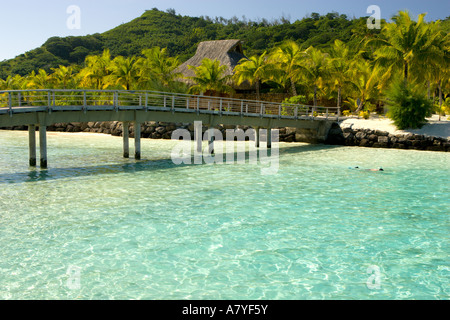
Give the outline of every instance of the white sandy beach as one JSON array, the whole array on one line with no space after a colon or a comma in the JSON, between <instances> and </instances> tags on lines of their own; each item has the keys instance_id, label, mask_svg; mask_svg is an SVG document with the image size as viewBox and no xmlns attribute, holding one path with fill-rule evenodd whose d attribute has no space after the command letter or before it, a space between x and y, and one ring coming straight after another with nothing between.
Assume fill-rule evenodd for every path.
<instances>
[{"instance_id":1,"label":"white sandy beach","mask_svg":"<svg viewBox=\"0 0 450 320\"><path fill-rule=\"evenodd\" d=\"M351 118L341 121L341 128L351 127L354 129L362 129L360 128L384 131L394 134L406 134L410 133L422 135L433 136L437 137L450 138L450 122L447 116L441 117L441 121L439 121L439 115L435 115L432 117L427 119L429 122L420 129L408 130L398 130L390 119L383 117L370 116L372 117L366 120L361 118Z\"/></svg>"}]
</instances>

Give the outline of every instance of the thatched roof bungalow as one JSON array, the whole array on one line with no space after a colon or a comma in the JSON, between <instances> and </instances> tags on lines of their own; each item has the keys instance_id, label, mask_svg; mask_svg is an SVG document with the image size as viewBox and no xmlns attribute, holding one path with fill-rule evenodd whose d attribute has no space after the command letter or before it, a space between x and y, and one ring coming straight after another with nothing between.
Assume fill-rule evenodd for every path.
<instances>
[{"instance_id":1,"label":"thatched roof bungalow","mask_svg":"<svg viewBox=\"0 0 450 320\"><path fill-rule=\"evenodd\" d=\"M193 81L188 78L196 75L194 71L187 66L193 66L197 67L201 65L203 59L207 58L220 61L221 65L228 66L224 75L233 75L235 67L242 58L248 58L243 54L242 42L239 40L217 40L213 41L209 41L201 42L198 47L195 55L177 68L176 72L180 72L184 77L183 81L189 84L193 84ZM251 89L247 82L238 87L234 86L235 89L240 90L247 90Z\"/></svg>"}]
</instances>

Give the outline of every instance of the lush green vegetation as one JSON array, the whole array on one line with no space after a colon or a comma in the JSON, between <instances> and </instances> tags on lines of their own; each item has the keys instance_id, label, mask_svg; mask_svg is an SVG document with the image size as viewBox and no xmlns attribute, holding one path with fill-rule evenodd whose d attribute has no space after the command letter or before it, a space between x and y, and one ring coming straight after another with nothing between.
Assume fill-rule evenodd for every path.
<instances>
[{"instance_id":1,"label":"lush green vegetation","mask_svg":"<svg viewBox=\"0 0 450 320\"><path fill-rule=\"evenodd\" d=\"M389 99L387 103L389 107L389 117L391 118L398 129L419 128L423 126L426 122L425 118L431 115L433 106L431 102L424 93L424 89L407 83L404 81L398 80L393 83L388 93Z\"/></svg>"},{"instance_id":2,"label":"lush green vegetation","mask_svg":"<svg viewBox=\"0 0 450 320\"><path fill-rule=\"evenodd\" d=\"M324 16L314 13L309 17L291 23L283 18L269 22L264 19L257 21L250 21L243 17L239 19L235 17L231 19L203 17L191 17L178 15L172 10L165 12L154 9L147 11L140 17L104 33L78 37L53 37L49 39L39 48L30 51L11 60L0 62L0 78L6 79L7 76L17 74L24 76L32 72L43 69L49 72L60 65L82 64L86 56L101 54L103 50L108 49L113 57L120 55L127 57L141 55L142 50L155 47L167 48L168 53L172 56L178 56L181 61L185 61L195 53L198 43L202 41L228 39L241 39L244 43L247 56L258 55L279 45L286 40L292 40L307 47L312 45L319 48L328 48L336 39L357 42L352 36L378 32L366 29L366 18L350 20L347 16L336 13L330 13Z\"/></svg>"},{"instance_id":3,"label":"lush green vegetation","mask_svg":"<svg viewBox=\"0 0 450 320\"><path fill-rule=\"evenodd\" d=\"M372 111L384 112L383 106L391 106L391 114L399 125L419 126L429 112L428 104L422 101L430 101L434 112L450 113L450 51L449 20L426 23L424 14L419 16L417 21L412 20L407 12L399 12L390 23L382 22L382 30L368 30L365 19L348 20L345 16L333 13L322 16L315 14L294 23L284 20L268 22L264 20L255 22L245 20L202 17L198 18L182 17L170 10L166 13L153 9L129 23L120 26L103 34L84 37L51 38L43 46L0 65L3 78L0 82L0 89L73 88L175 91L214 94L232 93L231 82L238 85L246 81L255 86L258 99L261 93L289 93L292 98L285 103L296 101L304 104L338 106L347 114L354 113L367 118ZM176 80L182 75L174 72L181 62L195 53L198 42L206 40L238 38L244 41L249 59L243 59L236 68L234 77L225 77L224 69L218 62L205 59L200 67L195 68L194 85L190 86ZM406 114L410 117L406 122L398 121ZM404 87L398 85L398 81L404 82ZM424 90L412 90L413 86ZM410 111L417 106L418 110Z\"/></svg>"}]
</instances>

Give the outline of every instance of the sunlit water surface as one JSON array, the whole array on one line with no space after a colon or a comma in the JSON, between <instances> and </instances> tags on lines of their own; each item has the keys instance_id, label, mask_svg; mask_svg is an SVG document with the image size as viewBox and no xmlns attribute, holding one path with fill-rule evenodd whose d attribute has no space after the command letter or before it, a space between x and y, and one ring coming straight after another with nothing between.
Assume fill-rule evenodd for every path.
<instances>
[{"instance_id":1,"label":"sunlit water surface","mask_svg":"<svg viewBox=\"0 0 450 320\"><path fill-rule=\"evenodd\" d=\"M170 154L176 141L142 140L143 161L122 159L122 139L106 135L48 134L49 170L28 168L27 132L0 131L0 299L446 299L450 297L449 230L450 156L445 153L280 143L279 169L275 175L261 175L262 164L173 165ZM384 167L384 173L350 169L353 165L367 168Z\"/></svg>"}]
</instances>

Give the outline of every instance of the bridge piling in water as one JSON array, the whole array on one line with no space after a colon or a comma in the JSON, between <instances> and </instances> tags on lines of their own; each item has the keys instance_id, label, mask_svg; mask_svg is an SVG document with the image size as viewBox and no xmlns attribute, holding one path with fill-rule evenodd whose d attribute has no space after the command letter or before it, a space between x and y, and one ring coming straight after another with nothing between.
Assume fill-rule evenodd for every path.
<instances>
[{"instance_id":1,"label":"bridge piling in water","mask_svg":"<svg viewBox=\"0 0 450 320\"><path fill-rule=\"evenodd\" d=\"M255 127L255 147L258 148L260 147L260 129L259 127Z\"/></svg>"},{"instance_id":2,"label":"bridge piling in water","mask_svg":"<svg viewBox=\"0 0 450 320\"><path fill-rule=\"evenodd\" d=\"M39 131L40 151L40 167L43 169L47 168L47 128L45 125L39 124Z\"/></svg>"},{"instance_id":3,"label":"bridge piling in water","mask_svg":"<svg viewBox=\"0 0 450 320\"><path fill-rule=\"evenodd\" d=\"M122 125L123 144L123 157L125 158L129 158L129 123L127 122L123 122Z\"/></svg>"},{"instance_id":4,"label":"bridge piling in water","mask_svg":"<svg viewBox=\"0 0 450 320\"><path fill-rule=\"evenodd\" d=\"M194 123L194 137L196 148L197 153L201 153L202 151L202 143L203 139L202 134L202 122L196 121Z\"/></svg>"},{"instance_id":5,"label":"bridge piling in water","mask_svg":"<svg viewBox=\"0 0 450 320\"><path fill-rule=\"evenodd\" d=\"M214 147L215 135L214 128L209 128L208 133L208 141L209 153L210 155L214 154Z\"/></svg>"},{"instance_id":6,"label":"bridge piling in water","mask_svg":"<svg viewBox=\"0 0 450 320\"><path fill-rule=\"evenodd\" d=\"M134 124L134 128L135 146L135 158L136 160L140 160L141 158L141 123L140 123L136 121Z\"/></svg>"},{"instance_id":7,"label":"bridge piling in water","mask_svg":"<svg viewBox=\"0 0 450 320\"><path fill-rule=\"evenodd\" d=\"M29 142L29 165L33 167L36 167L37 162L36 161L36 126L34 125L30 125L28 126Z\"/></svg>"}]
</instances>

